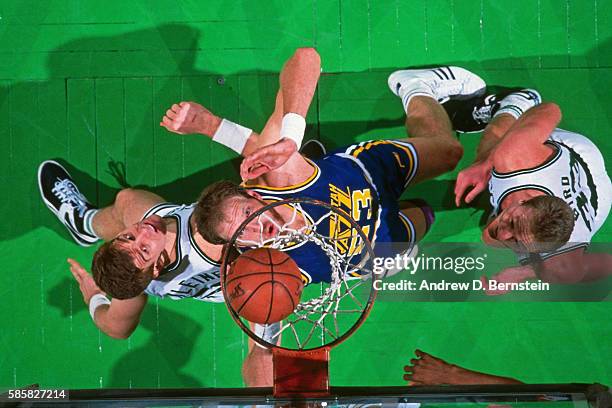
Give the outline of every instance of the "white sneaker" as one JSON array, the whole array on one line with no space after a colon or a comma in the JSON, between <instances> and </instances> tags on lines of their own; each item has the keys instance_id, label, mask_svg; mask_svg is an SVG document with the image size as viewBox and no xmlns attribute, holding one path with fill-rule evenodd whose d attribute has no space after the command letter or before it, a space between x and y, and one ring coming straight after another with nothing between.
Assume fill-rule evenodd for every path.
<instances>
[{"instance_id":1,"label":"white sneaker","mask_svg":"<svg viewBox=\"0 0 612 408\"><path fill-rule=\"evenodd\" d=\"M405 108L407 108L408 103L413 96L428 96L436 99L439 103L443 103L451 97L462 96L468 97L478 94L482 94L485 90L486 84L482 78L467 70L459 67L449 66L429 69L399 70L392 73L388 79L388 83L389 87L393 93L401 98Z\"/></svg>"}]
</instances>

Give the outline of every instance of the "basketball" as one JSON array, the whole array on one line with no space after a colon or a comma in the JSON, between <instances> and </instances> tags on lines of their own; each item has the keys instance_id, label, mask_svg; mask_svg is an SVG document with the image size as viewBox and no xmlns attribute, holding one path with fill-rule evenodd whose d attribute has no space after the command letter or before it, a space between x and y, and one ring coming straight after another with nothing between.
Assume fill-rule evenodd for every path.
<instances>
[{"instance_id":1,"label":"basketball","mask_svg":"<svg viewBox=\"0 0 612 408\"><path fill-rule=\"evenodd\" d=\"M292 313L300 301L301 296L304 285L298 265L288 255L281 251L268 248L256 248L248 251L239 256L231 266L226 276L225 289L230 306L237 314L251 322L265 324L281 321Z\"/></svg>"}]
</instances>

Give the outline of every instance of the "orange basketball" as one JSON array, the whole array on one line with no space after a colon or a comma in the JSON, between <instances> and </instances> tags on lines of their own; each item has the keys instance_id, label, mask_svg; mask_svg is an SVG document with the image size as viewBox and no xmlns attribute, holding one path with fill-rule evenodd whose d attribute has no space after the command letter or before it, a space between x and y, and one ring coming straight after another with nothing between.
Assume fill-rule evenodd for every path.
<instances>
[{"instance_id":1,"label":"orange basketball","mask_svg":"<svg viewBox=\"0 0 612 408\"><path fill-rule=\"evenodd\" d=\"M257 248L246 252L239 256L230 267L225 278L225 290L230 305L236 313L251 322L265 324L281 321L292 313L300 301L301 296L304 285L298 265L286 254L278 250L267 248Z\"/></svg>"}]
</instances>

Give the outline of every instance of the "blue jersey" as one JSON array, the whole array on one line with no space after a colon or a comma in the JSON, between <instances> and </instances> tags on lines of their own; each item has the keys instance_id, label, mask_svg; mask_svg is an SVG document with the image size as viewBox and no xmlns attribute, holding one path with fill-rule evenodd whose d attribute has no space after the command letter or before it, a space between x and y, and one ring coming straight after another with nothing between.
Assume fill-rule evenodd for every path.
<instances>
[{"instance_id":1,"label":"blue jersey","mask_svg":"<svg viewBox=\"0 0 612 408\"><path fill-rule=\"evenodd\" d=\"M372 141L358 144L329 154L318 160L310 161L314 169L313 174L302 184L279 188L262 186L246 186L260 194L263 200L270 202L292 198L309 198L325 202L345 212L357 223L373 245L377 256L388 256L393 255L377 249L376 243L387 242L405 242L412 246L414 239L414 229L411 222L399 210L398 201L399 197L416 172L417 166L417 157L413 147L409 143L397 141ZM283 249L296 261L308 283L329 282L331 270L329 257L314 242L306 243ZM334 215L323 218L316 231L335 239L337 251L343 255L360 253L360 239L348 221ZM303 215L309 222L314 223L329 212L325 207L302 204Z\"/></svg>"}]
</instances>

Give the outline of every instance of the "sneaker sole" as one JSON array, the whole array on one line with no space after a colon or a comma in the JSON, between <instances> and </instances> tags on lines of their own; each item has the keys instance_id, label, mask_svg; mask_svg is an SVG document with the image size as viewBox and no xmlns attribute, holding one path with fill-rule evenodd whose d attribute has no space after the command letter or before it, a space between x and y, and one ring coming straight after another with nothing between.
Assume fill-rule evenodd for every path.
<instances>
[{"instance_id":1,"label":"sneaker sole","mask_svg":"<svg viewBox=\"0 0 612 408\"><path fill-rule=\"evenodd\" d=\"M47 163L51 163L58 166L62 169L71 177L69 172L62 166L58 162L51 160L47 160L40 164L37 173L37 178L39 190L42 199L46 206L67 229L70 234L75 242L81 246L88 247L94 245L98 240L91 242L85 240L78 235L73 231L71 226L64 221L60 216L58 211L55 208L46 198L44 194L41 182L41 175L42 169Z\"/></svg>"}]
</instances>

